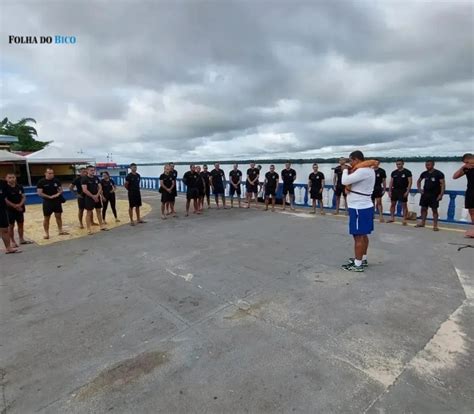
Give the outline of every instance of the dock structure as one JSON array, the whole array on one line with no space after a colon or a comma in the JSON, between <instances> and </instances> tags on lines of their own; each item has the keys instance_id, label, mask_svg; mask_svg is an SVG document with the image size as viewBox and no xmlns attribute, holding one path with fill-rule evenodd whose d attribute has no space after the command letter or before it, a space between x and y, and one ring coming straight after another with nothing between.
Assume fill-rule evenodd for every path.
<instances>
[{"instance_id":1,"label":"dock structure","mask_svg":"<svg viewBox=\"0 0 474 414\"><path fill-rule=\"evenodd\" d=\"M23 253L2 257L0 261L0 412L9 413L411 413L466 413L474 411L474 252L471 241L462 238L464 228L452 226L439 232L391 224L378 224L370 239L369 266L364 273L345 272L340 266L353 254L345 217L311 215L302 211L281 213L254 209L210 210L198 217L159 220L159 193L145 191L142 198L153 207L146 224L131 227L124 225L107 232L44 246L28 246ZM178 196L178 211L183 211L183 196Z\"/></svg>"}]
</instances>

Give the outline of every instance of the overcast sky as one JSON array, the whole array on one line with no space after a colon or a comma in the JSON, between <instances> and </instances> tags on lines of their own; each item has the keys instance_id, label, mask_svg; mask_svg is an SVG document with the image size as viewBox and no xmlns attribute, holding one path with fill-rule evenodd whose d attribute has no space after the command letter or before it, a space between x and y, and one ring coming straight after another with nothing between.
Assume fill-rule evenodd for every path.
<instances>
[{"instance_id":1,"label":"overcast sky","mask_svg":"<svg viewBox=\"0 0 474 414\"><path fill-rule=\"evenodd\" d=\"M35 117L40 139L82 150L102 161L110 151L116 161L142 161L339 156L357 148L371 155L453 155L474 150L473 2L469 1L293 1L93 1L48 1L2 0L0 4L1 116L14 120L24 117ZM8 35L57 35L76 35L76 45L28 45L8 44Z\"/></svg>"}]
</instances>

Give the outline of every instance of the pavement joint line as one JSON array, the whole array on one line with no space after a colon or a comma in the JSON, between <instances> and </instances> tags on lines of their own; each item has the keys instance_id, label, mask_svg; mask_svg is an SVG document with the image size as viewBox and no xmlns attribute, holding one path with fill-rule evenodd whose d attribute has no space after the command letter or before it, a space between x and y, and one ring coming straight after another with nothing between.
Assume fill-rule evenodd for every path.
<instances>
[{"instance_id":1,"label":"pavement joint line","mask_svg":"<svg viewBox=\"0 0 474 414\"><path fill-rule=\"evenodd\" d=\"M457 314L462 312L463 308L468 307L473 307L474 303L472 293L473 289L469 285L466 289L464 278L464 272L460 271L453 263L453 267L465 295L465 299L461 303L449 316L446 320L442 322L436 331L432 336L427 342L424 347L417 352L403 367L403 368L399 374L390 385L387 386L385 390L381 393L377 397L364 411L363 413L366 414L380 398L384 395L389 393L391 389L396 383L398 379L402 376L407 369L413 367L413 363L417 358L427 347L435 338L440 330L443 324L453 319L453 315Z\"/></svg>"}]
</instances>

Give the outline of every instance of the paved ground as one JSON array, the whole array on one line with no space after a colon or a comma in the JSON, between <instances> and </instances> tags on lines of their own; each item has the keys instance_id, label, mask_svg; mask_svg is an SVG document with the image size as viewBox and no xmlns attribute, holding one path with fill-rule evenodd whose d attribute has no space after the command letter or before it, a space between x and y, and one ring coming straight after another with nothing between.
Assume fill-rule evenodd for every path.
<instances>
[{"instance_id":1,"label":"paved ground","mask_svg":"<svg viewBox=\"0 0 474 414\"><path fill-rule=\"evenodd\" d=\"M378 225L371 240L370 267L364 274L346 273L338 267L350 255L351 245L344 218L275 213L252 210L208 211L204 216L161 221L156 210L158 194L149 194L145 200L155 207L144 226L122 226L110 232L41 247L29 247L23 254L0 257L0 372L2 413L368 413L471 413L474 409L474 301L473 252L448 243L465 243L460 232L407 228L397 225Z\"/></svg>"}]
</instances>

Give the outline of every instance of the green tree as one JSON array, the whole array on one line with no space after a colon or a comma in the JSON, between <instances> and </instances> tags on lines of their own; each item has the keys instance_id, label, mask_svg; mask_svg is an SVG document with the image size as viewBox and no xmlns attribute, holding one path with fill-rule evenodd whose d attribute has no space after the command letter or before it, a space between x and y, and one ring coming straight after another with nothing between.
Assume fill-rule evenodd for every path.
<instances>
[{"instance_id":1,"label":"green tree","mask_svg":"<svg viewBox=\"0 0 474 414\"><path fill-rule=\"evenodd\" d=\"M24 118L14 124L5 117L0 123L0 134L14 136L18 138L19 142L13 145L11 149L18 151L37 151L42 149L48 145L51 141L47 142L36 140L34 137L38 135L36 129L27 123L36 123L35 119L29 118Z\"/></svg>"}]
</instances>

